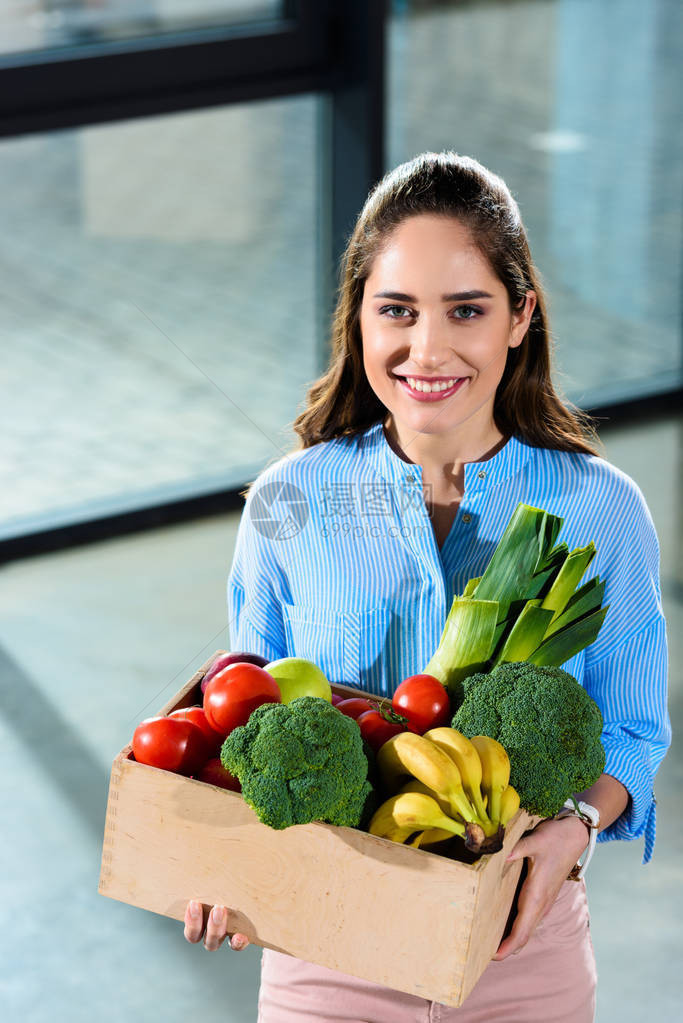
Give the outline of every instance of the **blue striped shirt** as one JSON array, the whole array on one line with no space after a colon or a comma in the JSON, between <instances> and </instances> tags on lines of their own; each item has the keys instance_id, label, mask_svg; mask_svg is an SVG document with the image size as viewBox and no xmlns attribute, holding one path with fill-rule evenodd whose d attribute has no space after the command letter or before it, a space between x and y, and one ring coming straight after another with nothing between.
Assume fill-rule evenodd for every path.
<instances>
[{"instance_id":1,"label":"blue striped shirt","mask_svg":"<svg viewBox=\"0 0 683 1023\"><path fill-rule=\"evenodd\" d=\"M339 438L293 453L264 468L250 490L240 522L227 590L231 649L259 653L269 660L295 655L315 661L331 681L355 685L374 694L391 696L402 679L423 671L436 648L454 595L461 594L468 580L482 574L518 502L542 508L565 519L558 538L572 549L594 541L597 552L583 580L598 575L606 584L604 603L610 606L596 642L561 665L584 685L604 713L605 771L619 780L631 794L628 808L620 818L600 833L599 840L645 838L644 863L651 858L655 835L654 776L672 738L666 704L668 659L666 627L661 604L658 539L643 493L629 476L600 457L533 447L514 435L487 461L464 463L465 492L448 537L439 550L424 499L421 465L404 461L388 444L381 421L353 438Z\"/></svg>"}]
</instances>

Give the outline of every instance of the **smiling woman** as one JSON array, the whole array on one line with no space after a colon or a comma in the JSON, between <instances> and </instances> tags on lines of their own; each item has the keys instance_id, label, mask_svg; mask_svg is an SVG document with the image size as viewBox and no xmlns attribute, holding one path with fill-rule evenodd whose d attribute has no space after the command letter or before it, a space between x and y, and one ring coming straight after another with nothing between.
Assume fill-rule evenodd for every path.
<instances>
[{"instance_id":1,"label":"smiling woman","mask_svg":"<svg viewBox=\"0 0 683 1023\"><path fill-rule=\"evenodd\" d=\"M658 539L643 496L634 482L596 453L590 418L556 394L551 373L551 343L543 294L517 207L504 182L470 157L430 151L396 168L378 183L361 211L343 256L329 370L310 388L305 409L294 422L301 446L263 471L248 491L227 588L232 647L275 657L310 657L332 677L391 699L402 680L425 671L454 598L484 572L512 514L520 501L559 516L569 550L595 542L595 573L605 582L604 603L610 609L597 641L562 665L596 699L604 719L605 773L577 798L590 805L599 821L599 840L645 837L645 861L651 857L655 833L654 775L671 738L666 706L667 646L659 583ZM574 816L544 820L515 846L510 858L531 861L509 933L463 1006L454 1010L267 949L263 952L259 1023L354 1019L399 1021L426 1017L465 1023L502 1017L510 1023L590 1023L594 1015L596 979L584 882L566 880L589 842L585 821ZM284 540L265 535L250 517L259 488L296 486L308 504L306 522ZM379 921L375 933L360 936L370 947L383 939Z\"/></svg>"}]
</instances>

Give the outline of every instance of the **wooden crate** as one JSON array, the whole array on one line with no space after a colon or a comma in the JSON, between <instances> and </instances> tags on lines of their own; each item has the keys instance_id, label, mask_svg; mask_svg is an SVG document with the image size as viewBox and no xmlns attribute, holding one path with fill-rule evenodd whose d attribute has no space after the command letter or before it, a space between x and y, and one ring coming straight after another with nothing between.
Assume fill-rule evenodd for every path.
<instances>
[{"instance_id":1,"label":"wooden crate","mask_svg":"<svg viewBox=\"0 0 683 1023\"><path fill-rule=\"evenodd\" d=\"M503 934L521 869L521 862L505 863L506 852L534 821L522 810L508 826L503 850L469 864L372 836L362 831L315 822L278 831L263 825L239 794L135 762L129 744L115 758L111 772L99 886L102 895L182 921L188 900L197 899L207 906L222 904L237 912L233 929L245 933L252 943L450 1006L461 1005L494 955ZM162 714L201 702L200 681L219 650L158 713ZM334 686L341 693L358 691Z\"/></svg>"}]
</instances>

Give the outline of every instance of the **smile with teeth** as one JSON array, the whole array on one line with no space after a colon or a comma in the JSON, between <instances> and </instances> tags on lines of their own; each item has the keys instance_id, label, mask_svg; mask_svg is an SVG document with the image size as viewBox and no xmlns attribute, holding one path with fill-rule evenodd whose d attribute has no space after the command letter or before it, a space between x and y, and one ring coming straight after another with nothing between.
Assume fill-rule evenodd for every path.
<instances>
[{"instance_id":1,"label":"smile with teeth","mask_svg":"<svg viewBox=\"0 0 683 1023\"><path fill-rule=\"evenodd\" d=\"M416 378L406 377L405 379L408 383L411 389L426 393L438 392L447 390L451 388L463 378L451 378L431 383Z\"/></svg>"}]
</instances>

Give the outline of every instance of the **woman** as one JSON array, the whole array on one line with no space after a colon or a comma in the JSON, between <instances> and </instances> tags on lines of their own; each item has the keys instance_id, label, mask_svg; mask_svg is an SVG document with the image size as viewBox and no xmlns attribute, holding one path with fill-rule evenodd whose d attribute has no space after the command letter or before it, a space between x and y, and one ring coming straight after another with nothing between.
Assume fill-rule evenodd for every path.
<instances>
[{"instance_id":1,"label":"woman","mask_svg":"<svg viewBox=\"0 0 683 1023\"><path fill-rule=\"evenodd\" d=\"M606 771L580 798L599 814L599 841L645 836L645 862L651 857L655 826L652 780L671 739L666 704L667 647L659 584L659 546L649 511L637 484L598 455L588 417L556 394L551 378L551 343L543 294L515 201L503 181L472 159L445 152L422 154L386 175L369 196L344 252L330 368L310 389L306 409L294 422L301 446L263 471L248 492L228 587L232 648L259 652L268 660L294 654L315 660L332 681L347 681L389 697L402 679L422 670L436 648L450 602L470 578L481 575L515 506L520 500L564 517L562 537L571 548L594 541L598 551L590 572L605 580L608 614L596 642L564 664L602 707ZM301 1020L418 1020L590 1021L594 1015L596 977L584 883L566 879L588 844L589 831L580 816L544 821L518 843L510 857L528 861L513 927L463 1007L455 1010L264 949L258 1020L269 1023ZM289 531L274 532L260 513L278 493L293 511ZM206 922L205 948L216 949L230 931L228 915ZM189 905L184 935L196 943L205 931L202 916L192 918ZM245 936L233 935L232 947L246 944Z\"/></svg>"}]
</instances>

